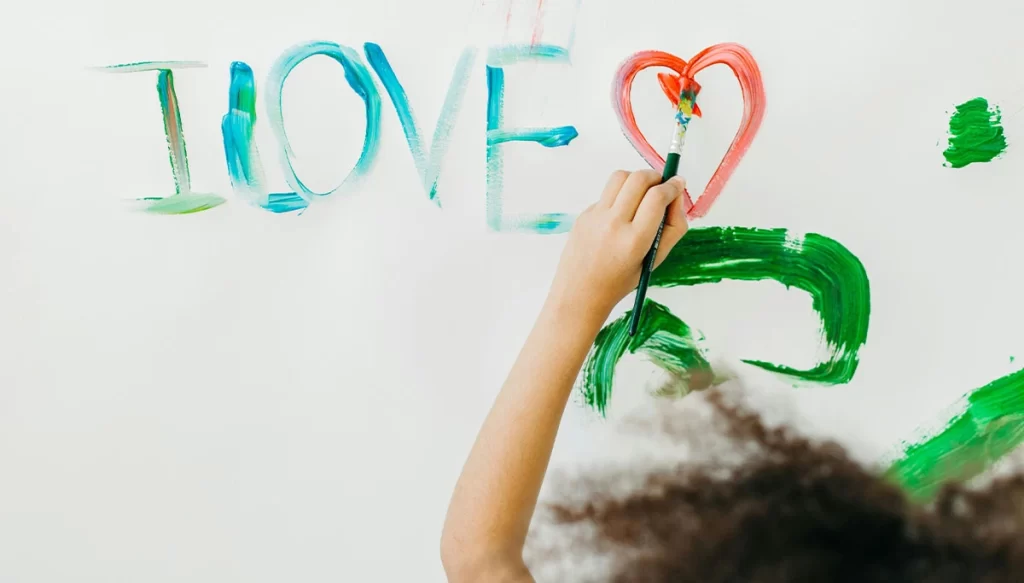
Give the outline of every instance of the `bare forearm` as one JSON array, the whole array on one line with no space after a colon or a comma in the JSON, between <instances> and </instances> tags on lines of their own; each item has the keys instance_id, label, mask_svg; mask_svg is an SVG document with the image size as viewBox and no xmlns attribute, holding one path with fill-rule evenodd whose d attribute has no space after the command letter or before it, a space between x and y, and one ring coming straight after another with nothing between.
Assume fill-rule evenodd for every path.
<instances>
[{"instance_id":1,"label":"bare forearm","mask_svg":"<svg viewBox=\"0 0 1024 583\"><path fill-rule=\"evenodd\" d=\"M458 482L449 509L442 540L442 559L451 581L495 581L522 582L531 580L522 559L523 545L568 397L587 353L613 306L636 287L642 262L662 226L661 261L687 229L681 196L685 184L677 178L660 185L661 173L649 170L633 173L613 172L599 201L580 214L568 238L548 300L478 436Z\"/></svg>"},{"instance_id":2,"label":"bare forearm","mask_svg":"<svg viewBox=\"0 0 1024 583\"><path fill-rule=\"evenodd\" d=\"M491 554L498 560L518 560L522 548L567 400L586 355L607 314L570 305L553 298L548 301L485 421L467 461L450 505L443 538L443 554L468 563L489 560Z\"/></svg>"}]
</instances>

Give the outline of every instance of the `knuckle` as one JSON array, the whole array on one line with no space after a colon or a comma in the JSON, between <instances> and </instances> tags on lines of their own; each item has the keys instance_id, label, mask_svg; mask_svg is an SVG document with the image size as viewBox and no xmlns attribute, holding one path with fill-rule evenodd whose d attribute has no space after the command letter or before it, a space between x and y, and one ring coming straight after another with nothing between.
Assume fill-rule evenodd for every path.
<instances>
[{"instance_id":1,"label":"knuckle","mask_svg":"<svg viewBox=\"0 0 1024 583\"><path fill-rule=\"evenodd\" d=\"M594 223L600 214L600 210L595 205L591 205L579 214L576 222L588 225Z\"/></svg>"},{"instance_id":2,"label":"knuckle","mask_svg":"<svg viewBox=\"0 0 1024 583\"><path fill-rule=\"evenodd\" d=\"M652 169L645 169L638 172L641 176L647 180L652 181L658 180L662 177L660 173Z\"/></svg>"},{"instance_id":3,"label":"knuckle","mask_svg":"<svg viewBox=\"0 0 1024 583\"><path fill-rule=\"evenodd\" d=\"M648 193L653 195L660 204L667 205L674 199L677 194L673 186L666 184L662 184L651 189Z\"/></svg>"},{"instance_id":4,"label":"knuckle","mask_svg":"<svg viewBox=\"0 0 1024 583\"><path fill-rule=\"evenodd\" d=\"M596 211L592 208L588 208L578 217L577 222L584 227L589 228L593 226L596 221Z\"/></svg>"}]
</instances>

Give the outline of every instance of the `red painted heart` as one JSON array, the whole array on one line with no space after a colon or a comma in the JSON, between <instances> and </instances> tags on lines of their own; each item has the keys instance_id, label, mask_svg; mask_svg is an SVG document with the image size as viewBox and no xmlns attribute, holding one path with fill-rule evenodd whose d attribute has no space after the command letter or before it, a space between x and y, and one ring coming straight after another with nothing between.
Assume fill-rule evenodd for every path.
<instances>
[{"instance_id":1,"label":"red painted heart","mask_svg":"<svg viewBox=\"0 0 1024 583\"><path fill-rule=\"evenodd\" d=\"M730 67L740 85L744 106L744 112L737 132L729 148L695 204L688 192L683 195L688 218L699 218L706 215L752 142L763 119L765 108L765 96L760 71L751 54L742 46L732 43L713 45L695 55L689 63L671 54L659 51L645 51L634 54L622 64L616 74L613 86L613 104L625 136L650 166L660 171L664 168L664 159L651 145L638 128L632 108L631 95L633 80L640 71L655 66L672 69L676 75L661 73L658 77L663 90L675 107L679 98L679 90L682 78L692 79L702 70L715 64L724 64ZM700 116L699 108L695 113Z\"/></svg>"}]
</instances>

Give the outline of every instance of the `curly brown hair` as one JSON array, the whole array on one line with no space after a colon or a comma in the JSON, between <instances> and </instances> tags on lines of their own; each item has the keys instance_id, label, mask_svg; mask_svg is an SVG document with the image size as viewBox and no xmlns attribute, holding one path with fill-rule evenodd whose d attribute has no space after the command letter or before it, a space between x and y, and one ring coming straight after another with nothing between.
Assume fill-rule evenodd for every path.
<instances>
[{"instance_id":1,"label":"curly brown hair","mask_svg":"<svg viewBox=\"0 0 1024 583\"><path fill-rule=\"evenodd\" d=\"M1004 477L982 488L948 484L931 503L913 503L899 488L855 462L840 445L811 441L785 426L770 428L757 415L712 393L707 398L732 439L757 445L762 454L734 467L684 466L651 475L640 490L618 500L597 499L577 507L555 504L548 508L557 525L596 525L596 536L613 546L633 548L627 560L619 561L610 580L620 583L677 583L902 582L923 583L1024 581L1024 477Z\"/></svg>"}]
</instances>

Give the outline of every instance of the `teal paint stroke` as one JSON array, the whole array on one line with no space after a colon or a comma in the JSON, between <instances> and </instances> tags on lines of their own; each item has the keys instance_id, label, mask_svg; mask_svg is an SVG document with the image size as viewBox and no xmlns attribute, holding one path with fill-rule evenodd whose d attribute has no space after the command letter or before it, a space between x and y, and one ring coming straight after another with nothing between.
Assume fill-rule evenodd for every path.
<instances>
[{"instance_id":1,"label":"teal paint stroke","mask_svg":"<svg viewBox=\"0 0 1024 583\"><path fill-rule=\"evenodd\" d=\"M578 132L572 125L554 128L529 128L509 130L501 129L487 131L488 144L498 144L517 141L524 142L535 142L544 147L553 148L567 145L578 136Z\"/></svg>"},{"instance_id":2,"label":"teal paint stroke","mask_svg":"<svg viewBox=\"0 0 1024 583\"><path fill-rule=\"evenodd\" d=\"M145 61L103 67L102 70L114 73L157 72L157 92L160 103L170 165L175 186L174 194L164 197L141 197L137 199L147 204L143 209L149 213L173 215L197 213L217 207L224 203L225 199L217 194L193 192L186 143L179 103L175 87L173 69L205 68L205 64L192 61Z\"/></svg>"},{"instance_id":3,"label":"teal paint stroke","mask_svg":"<svg viewBox=\"0 0 1024 583\"><path fill-rule=\"evenodd\" d=\"M543 44L515 44L492 47L488 52L487 66L498 68L516 64L527 60L568 63L570 59L570 48Z\"/></svg>"},{"instance_id":4,"label":"teal paint stroke","mask_svg":"<svg viewBox=\"0 0 1024 583\"><path fill-rule=\"evenodd\" d=\"M504 68L489 66L486 69L488 94L487 109L487 174L486 207L488 226L494 230L548 234L566 232L571 228L575 216L564 213L525 214L511 217L505 216L502 199L504 166L502 145L510 141L533 142L549 148L566 146L579 136L573 125L549 128L507 128L503 126L504 88ZM492 54L499 49L492 49ZM489 55L488 62L493 60Z\"/></svg>"},{"instance_id":5,"label":"teal paint stroke","mask_svg":"<svg viewBox=\"0 0 1024 583\"><path fill-rule=\"evenodd\" d=\"M98 69L110 73L126 73L154 71L208 68L207 64L200 61L176 61L169 60L165 61L142 61L103 66Z\"/></svg>"},{"instance_id":6,"label":"teal paint stroke","mask_svg":"<svg viewBox=\"0 0 1024 583\"><path fill-rule=\"evenodd\" d=\"M425 152L423 142L407 93L397 77L382 48L374 43L365 43L364 48L368 64L375 71L391 100L401 125L423 187L431 201L441 207L437 192L438 182L443 161L449 147L450 137L468 85L473 66L476 60L477 49L470 47L464 49L455 67L430 145L429 156Z\"/></svg>"},{"instance_id":7,"label":"teal paint stroke","mask_svg":"<svg viewBox=\"0 0 1024 583\"><path fill-rule=\"evenodd\" d=\"M724 280L749 281L770 280L808 293L821 322L820 334L828 356L808 370L751 359L745 362L791 379L813 384L832 385L850 382L859 364L858 350L866 343L870 313L870 290L867 275L861 262L841 244L822 235L810 234L798 237L783 229L763 229L731 227L694 228L675 246L661 266L652 273L651 287L689 286L720 282ZM604 411L611 393L614 367L621 353L615 346L614 322L603 330L584 366L588 373L582 377L581 389L588 402L599 411Z\"/></svg>"},{"instance_id":8,"label":"teal paint stroke","mask_svg":"<svg viewBox=\"0 0 1024 583\"><path fill-rule=\"evenodd\" d=\"M580 386L586 403L604 416L611 395L616 365L627 351L632 354L640 353L648 358L658 366L684 381L701 371L712 374L710 365L692 330L666 307L653 301L647 301L645 305L640 327L634 336L629 336L630 311L604 328L599 334L583 368Z\"/></svg>"},{"instance_id":9,"label":"teal paint stroke","mask_svg":"<svg viewBox=\"0 0 1024 583\"><path fill-rule=\"evenodd\" d=\"M255 140L256 108L256 84L251 67L243 62L236 61L231 64L228 102L228 112L223 116L221 125L228 175L235 193L248 203L275 213L284 213L304 210L310 203L296 192L271 193L267 190L264 170Z\"/></svg>"},{"instance_id":10,"label":"teal paint stroke","mask_svg":"<svg viewBox=\"0 0 1024 583\"><path fill-rule=\"evenodd\" d=\"M297 45L285 51L273 65L268 76L267 97L269 122L280 147L280 156L286 180L298 195L308 202L314 197L330 195L353 183L368 172L375 160L379 145L381 99L372 77L359 54L351 48L327 41L315 41L309 43ZM319 55L331 58L342 66L346 80L355 93L363 100L365 108L366 126L361 154L353 168L339 185L329 191L321 193L312 191L297 176L292 161L294 154L285 130L282 99L284 84L292 70L308 58Z\"/></svg>"}]
</instances>

